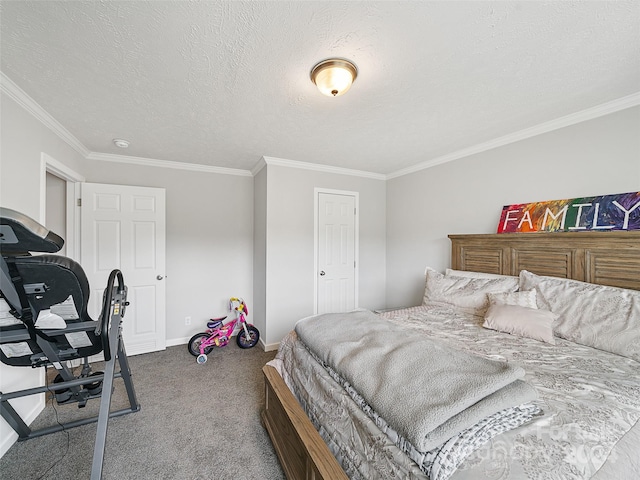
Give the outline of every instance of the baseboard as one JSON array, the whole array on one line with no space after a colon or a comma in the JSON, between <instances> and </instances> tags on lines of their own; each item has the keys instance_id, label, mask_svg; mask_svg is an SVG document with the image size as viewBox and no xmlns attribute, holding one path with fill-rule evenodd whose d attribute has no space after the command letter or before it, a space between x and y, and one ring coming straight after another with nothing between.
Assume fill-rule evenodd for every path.
<instances>
[{"instance_id":1,"label":"baseboard","mask_svg":"<svg viewBox=\"0 0 640 480\"><path fill-rule=\"evenodd\" d=\"M261 338L259 341L264 351L267 352L271 351L278 350L279 346L280 343L265 344Z\"/></svg>"},{"instance_id":2,"label":"baseboard","mask_svg":"<svg viewBox=\"0 0 640 480\"><path fill-rule=\"evenodd\" d=\"M190 338L191 337L185 337L183 338L179 338L168 340L166 342L166 346L169 347L181 345L185 345L189 342Z\"/></svg>"},{"instance_id":3,"label":"baseboard","mask_svg":"<svg viewBox=\"0 0 640 480\"><path fill-rule=\"evenodd\" d=\"M30 425L44 409L46 405L45 400L45 394L39 394L38 402L33 408L23 419L26 424ZM7 427L10 431L9 435L5 436L0 443L0 459L18 439L18 435L11 427Z\"/></svg>"}]
</instances>

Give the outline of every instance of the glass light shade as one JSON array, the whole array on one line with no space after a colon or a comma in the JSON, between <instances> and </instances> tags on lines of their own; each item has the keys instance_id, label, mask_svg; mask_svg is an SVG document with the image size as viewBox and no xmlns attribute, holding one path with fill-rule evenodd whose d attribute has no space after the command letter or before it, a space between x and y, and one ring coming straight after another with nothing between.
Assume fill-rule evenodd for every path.
<instances>
[{"instance_id":1,"label":"glass light shade","mask_svg":"<svg viewBox=\"0 0 640 480\"><path fill-rule=\"evenodd\" d=\"M347 92L351 86L357 75L357 69L352 63L341 59L328 59L317 64L311 71L311 78L323 95L332 96L340 96Z\"/></svg>"}]
</instances>

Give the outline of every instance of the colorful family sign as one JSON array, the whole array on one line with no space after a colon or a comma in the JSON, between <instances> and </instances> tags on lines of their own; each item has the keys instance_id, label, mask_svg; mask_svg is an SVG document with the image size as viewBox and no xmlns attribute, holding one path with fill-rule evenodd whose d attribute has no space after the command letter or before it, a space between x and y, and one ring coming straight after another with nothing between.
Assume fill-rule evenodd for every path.
<instances>
[{"instance_id":1,"label":"colorful family sign","mask_svg":"<svg viewBox=\"0 0 640 480\"><path fill-rule=\"evenodd\" d=\"M540 202L509 205L503 207L497 233L533 232L544 231L578 231L589 230L596 231L619 230L640 230L640 191L628 193Z\"/></svg>"}]
</instances>

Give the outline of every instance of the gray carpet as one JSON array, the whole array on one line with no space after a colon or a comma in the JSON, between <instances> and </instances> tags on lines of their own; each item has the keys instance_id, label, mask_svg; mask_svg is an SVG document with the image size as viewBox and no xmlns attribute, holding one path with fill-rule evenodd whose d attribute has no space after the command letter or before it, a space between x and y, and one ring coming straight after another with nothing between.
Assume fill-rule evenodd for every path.
<instances>
[{"instance_id":1,"label":"gray carpet","mask_svg":"<svg viewBox=\"0 0 640 480\"><path fill-rule=\"evenodd\" d=\"M261 368L276 352L263 352L259 346L248 350L239 349L233 340L227 347L214 349L205 365L198 365L185 346L171 347L164 351L129 357L133 380L141 411L110 419L103 470L103 479L285 479L267 434L260 421L260 412L264 404L264 384ZM42 478L65 480L90 479L96 428L96 423L14 444L0 461L0 479L33 480ZM57 415L60 422L83 417L91 412L97 413L99 399L91 400L85 409L78 409L76 404L53 406L49 398L46 408L30 427L34 429L55 424ZM122 379L116 379L112 410L127 407L127 400Z\"/></svg>"}]
</instances>

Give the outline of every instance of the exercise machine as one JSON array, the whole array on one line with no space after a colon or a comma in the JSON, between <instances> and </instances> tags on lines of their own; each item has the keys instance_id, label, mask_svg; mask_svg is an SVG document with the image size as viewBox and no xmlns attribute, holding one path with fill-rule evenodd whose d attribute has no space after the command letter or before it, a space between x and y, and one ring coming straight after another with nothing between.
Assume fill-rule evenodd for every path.
<instances>
[{"instance_id":1,"label":"exercise machine","mask_svg":"<svg viewBox=\"0 0 640 480\"><path fill-rule=\"evenodd\" d=\"M13 210L0 207L0 360L7 365L18 367L54 367L57 374L52 384L8 393L0 392L0 413L22 441L82 425L97 422L91 480L101 479L109 418L138 411L140 406L137 400L122 336L122 322L127 304L127 291L122 272L116 269L111 271L103 295L101 312L98 320L92 320L87 311L89 296L89 283L81 265L69 258L53 254L62 248L64 241L57 235L27 216ZM100 398L99 415L32 431L10 404L10 400L51 391L58 403L76 403L80 409L91 399ZM116 377L123 380L129 404L127 408L111 412L111 400ZM104 358L104 372L92 372L89 358L101 354ZM76 376L71 365L78 362L82 364L81 372Z\"/></svg>"}]
</instances>

